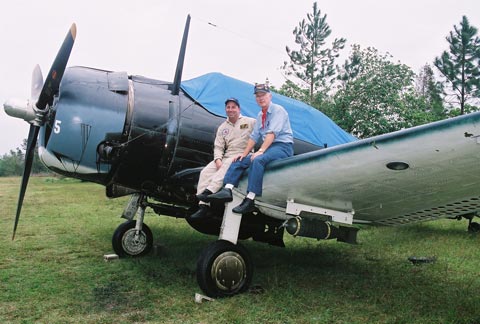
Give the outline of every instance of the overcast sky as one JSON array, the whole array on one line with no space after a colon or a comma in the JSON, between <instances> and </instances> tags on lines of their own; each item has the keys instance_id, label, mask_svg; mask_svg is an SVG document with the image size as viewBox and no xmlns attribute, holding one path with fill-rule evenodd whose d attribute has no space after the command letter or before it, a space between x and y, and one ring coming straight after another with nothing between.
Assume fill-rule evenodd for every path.
<instances>
[{"instance_id":1,"label":"overcast sky","mask_svg":"<svg viewBox=\"0 0 480 324\"><path fill-rule=\"evenodd\" d=\"M285 46L295 47L292 32L296 25L312 11L313 0L282 1L276 0L150 0L141 1L121 0L84 0L80 1L54 0L30 1L1 1L0 38L0 104L8 98L29 98L31 74L35 64L39 64L45 76L71 24L77 23L77 37L68 66L80 65L115 71L121 71L168 81L172 80L187 13L192 15L183 79L187 80L211 72L218 72L249 82L262 82L267 77L277 87L284 82L280 67L286 59ZM370 0L318 0L318 6L326 16L333 34L326 42L331 43L335 37L345 37L348 43L342 54L347 58L351 44L359 44L364 48L372 45L382 53L389 52L395 60L409 66L416 72L449 47L445 38L455 25L459 25L462 15L466 15L473 26L480 28L480 0L439 1L435 0L404 0L400 1ZM28 123L7 116L0 108L0 155L18 146L28 133Z\"/></svg>"}]
</instances>

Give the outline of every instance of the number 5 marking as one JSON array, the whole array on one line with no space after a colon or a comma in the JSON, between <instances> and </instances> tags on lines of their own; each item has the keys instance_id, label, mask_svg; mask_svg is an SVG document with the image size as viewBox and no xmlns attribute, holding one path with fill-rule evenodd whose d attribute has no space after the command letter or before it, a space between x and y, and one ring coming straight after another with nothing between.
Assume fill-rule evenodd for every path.
<instances>
[{"instance_id":1,"label":"number 5 marking","mask_svg":"<svg viewBox=\"0 0 480 324\"><path fill-rule=\"evenodd\" d=\"M61 130L60 123L61 125L61 120L55 120L53 129L54 131L54 133L59 134Z\"/></svg>"}]
</instances>

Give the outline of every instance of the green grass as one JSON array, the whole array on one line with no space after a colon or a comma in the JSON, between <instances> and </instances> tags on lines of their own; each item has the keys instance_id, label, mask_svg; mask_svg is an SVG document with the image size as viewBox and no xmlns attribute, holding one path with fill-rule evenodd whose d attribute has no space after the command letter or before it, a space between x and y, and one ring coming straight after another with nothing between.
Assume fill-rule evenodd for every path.
<instances>
[{"instance_id":1,"label":"green grass","mask_svg":"<svg viewBox=\"0 0 480 324\"><path fill-rule=\"evenodd\" d=\"M249 241L243 242L252 255L255 265L253 285L261 286L263 293L249 293L201 304L194 303L194 292L200 292L195 279L196 260L203 247L217 238L196 233L184 220L157 216L148 210L145 220L154 233L154 243L164 246L158 255L104 262L103 254L112 253L111 234L122 221L119 217L128 198L110 200L105 198L103 186L67 179L33 177L29 184L15 241L11 238L20 178L0 178L0 323L466 323L480 323L480 236L466 233L466 221L444 220L404 227L388 228L363 227L359 234L359 245L284 236L287 247L283 249ZM406 260L410 256L436 256L437 262L414 267Z\"/></svg>"}]
</instances>

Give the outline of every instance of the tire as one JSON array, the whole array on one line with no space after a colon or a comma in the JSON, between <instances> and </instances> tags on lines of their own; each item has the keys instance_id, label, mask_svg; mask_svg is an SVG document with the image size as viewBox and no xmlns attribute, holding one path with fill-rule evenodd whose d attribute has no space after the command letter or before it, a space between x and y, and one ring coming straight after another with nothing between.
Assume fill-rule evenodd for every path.
<instances>
[{"instance_id":1,"label":"tire","mask_svg":"<svg viewBox=\"0 0 480 324\"><path fill-rule=\"evenodd\" d=\"M112 246L116 254L120 257L125 257L129 256L134 257L142 256L150 252L153 246L153 235L149 227L145 224L142 225L142 229L138 238L135 238L135 232L136 220L129 220L119 225L115 231L112 238Z\"/></svg>"},{"instance_id":2,"label":"tire","mask_svg":"<svg viewBox=\"0 0 480 324\"><path fill-rule=\"evenodd\" d=\"M198 285L207 296L215 298L232 296L246 291L249 287L253 277L253 264L250 256L247 250L240 244L236 245L230 242L223 240L218 240L207 246L202 252L198 259L196 272Z\"/></svg>"},{"instance_id":3,"label":"tire","mask_svg":"<svg viewBox=\"0 0 480 324\"><path fill-rule=\"evenodd\" d=\"M480 232L480 224L476 222L471 222L468 227L468 232L471 233L476 233Z\"/></svg>"}]
</instances>

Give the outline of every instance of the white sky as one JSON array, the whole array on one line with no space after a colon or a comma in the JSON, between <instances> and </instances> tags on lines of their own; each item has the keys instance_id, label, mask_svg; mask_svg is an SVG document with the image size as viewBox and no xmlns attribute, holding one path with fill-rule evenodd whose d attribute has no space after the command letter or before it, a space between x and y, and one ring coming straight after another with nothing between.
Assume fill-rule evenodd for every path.
<instances>
[{"instance_id":1,"label":"white sky","mask_svg":"<svg viewBox=\"0 0 480 324\"><path fill-rule=\"evenodd\" d=\"M145 76L172 82L186 16L190 13L192 18L183 75L184 81L211 72L219 72L251 83L264 81L266 77L278 88L283 82L280 67L286 59L285 46L295 47L292 31L303 18L312 11L313 0L282 1L278 0L95 0L72 1L68 0L13 0L0 2L0 104L11 98L29 98L31 74L35 64L39 63L45 76L71 24L77 23L77 37L69 62L70 66L81 65ZM351 44L359 44L364 48L370 46L377 48L382 53L389 52L395 60L408 65L416 72L449 47L445 38L455 25L459 25L462 15L466 15L473 26L480 28L480 0L439 0L318 0L318 6L326 17L333 34L326 42L331 43L335 37L347 38L347 45L343 52L344 58L348 56ZM23 121L11 118L0 108L0 155L20 145L23 138L27 137L29 125Z\"/></svg>"}]
</instances>

